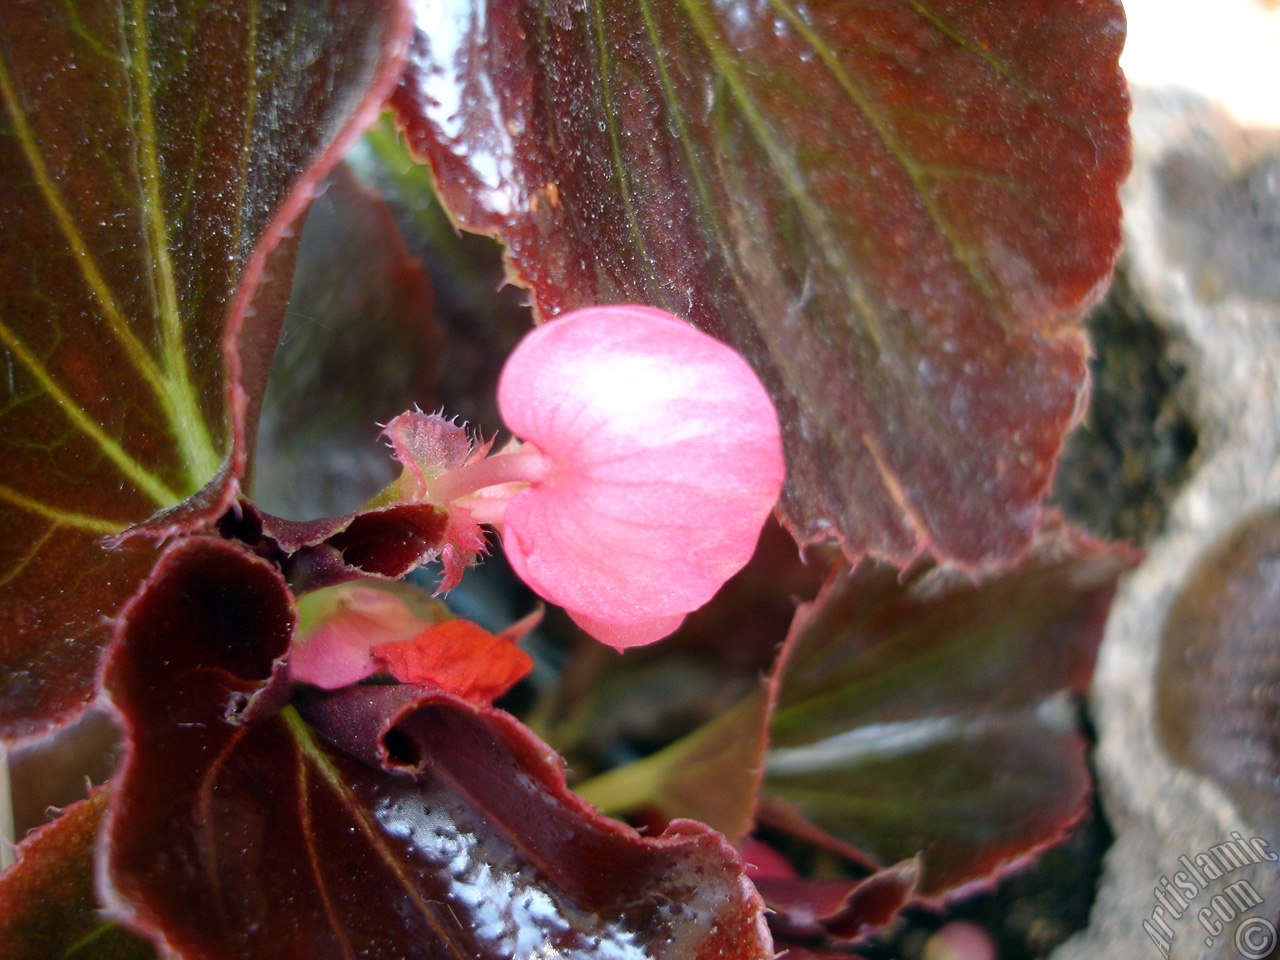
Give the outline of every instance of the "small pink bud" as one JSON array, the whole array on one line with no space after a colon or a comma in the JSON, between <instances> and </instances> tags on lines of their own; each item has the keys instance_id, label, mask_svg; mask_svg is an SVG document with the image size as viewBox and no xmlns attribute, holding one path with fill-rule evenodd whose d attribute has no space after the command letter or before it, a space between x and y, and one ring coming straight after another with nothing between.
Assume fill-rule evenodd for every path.
<instances>
[{"instance_id":1,"label":"small pink bud","mask_svg":"<svg viewBox=\"0 0 1280 960\"><path fill-rule=\"evenodd\" d=\"M290 666L294 679L328 689L336 689L362 680L382 668L369 651L373 645L413 639L445 616L443 606L436 616L425 618L407 602L383 585L377 587L347 584L306 596L301 606L302 618L290 658Z\"/></svg>"},{"instance_id":2,"label":"small pink bud","mask_svg":"<svg viewBox=\"0 0 1280 960\"><path fill-rule=\"evenodd\" d=\"M542 596L564 607L584 629L617 649L649 642L673 632L687 613L706 603L726 580L747 562L783 484L784 468L778 420L770 398L751 367L734 350L668 313L642 306L612 306L575 310L532 331L518 344L504 368L498 390L499 409L509 429L546 460L540 477L513 495L501 519L505 551L516 572Z\"/></svg>"},{"instance_id":3,"label":"small pink bud","mask_svg":"<svg viewBox=\"0 0 1280 960\"><path fill-rule=\"evenodd\" d=\"M289 657L293 679L331 690L356 683L378 673L387 673L400 682L436 687L476 703L491 703L531 670L532 658L516 644L541 622L541 608L494 636L468 620L452 618L442 603L429 599L420 589L404 584L380 583L376 585L346 584L309 594L300 603L301 623Z\"/></svg>"},{"instance_id":4,"label":"small pink bud","mask_svg":"<svg viewBox=\"0 0 1280 960\"><path fill-rule=\"evenodd\" d=\"M468 464L484 463L492 444L472 441L462 426L437 414L426 414L414 409L393 418L383 430L397 459L404 468L394 487L400 500L411 501L428 497L432 482L443 476L455 476L465 470ZM487 544L482 530L466 508L456 506L450 511L440 555L442 574L437 593L445 593L457 586L466 567L479 555L487 552Z\"/></svg>"}]
</instances>

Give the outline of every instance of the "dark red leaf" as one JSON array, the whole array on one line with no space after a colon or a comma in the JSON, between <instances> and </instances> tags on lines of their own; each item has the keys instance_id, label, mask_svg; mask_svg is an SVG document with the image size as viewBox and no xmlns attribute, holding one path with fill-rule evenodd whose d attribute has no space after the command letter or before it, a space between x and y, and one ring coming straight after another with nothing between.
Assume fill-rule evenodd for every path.
<instances>
[{"instance_id":1,"label":"dark red leaf","mask_svg":"<svg viewBox=\"0 0 1280 960\"><path fill-rule=\"evenodd\" d=\"M94 843L109 794L105 786L64 810L58 818L27 836L17 847L17 863L0 875L0 955L7 960L80 960L152 960L156 955L148 943L100 915L93 888Z\"/></svg>"},{"instance_id":2,"label":"dark red leaf","mask_svg":"<svg viewBox=\"0 0 1280 960\"><path fill-rule=\"evenodd\" d=\"M1280 627L1280 514L1272 512L1252 517L1230 535L1196 568L1170 614L1161 645L1157 679L1157 714L1160 737L1173 760L1214 779L1226 789L1250 821L1270 830L1280 829L1276 800L1280 771Z\"/></svg>"},{"instance_id":3,"label":"dark red leaf","mask_svg":"<svg viewBox=\"0 0 1280 960\"><path fill-rule=\"evenodd\" d=\"M245 463L244 410L255 407L257 357L223 349L226 344L262 351L281 319L278 297L254 300L271 252L340 152L370 119L397 73L408 23L398 2L337 0L301 5L268 0L250 14L235 0L122 5L95 0L70 6L20 0L7 4L0 43L0 202L6 225L0 247L0 341L5 353L10 391L0 416L0 525L6 532L0 551L0 738L32 738L73 717L87 701L108 617L134 589L154 558L145 552L108 555L99 542L208 486L200 501L155 523L158 530L198 528L226 508Z\"/></svg>"},{"instance_id":4,"label":"dark red leaf","mask_svg":"<svg viewBox=\"0 0 1280 960\"><path fill-rule=\"evenodd\" d=\"M663 837L648 839L597 814L567 790L558 758L513 719L501 712L407 686L356 687L306 704L307 724L294 707L249 717L228 710L267 693L292 629L293 607L282 579L270 566L231 543L196 537L171 550L123 614L103 679L125 729L128 749L114 788L102 855L110 909L188 960L297 958L502 958L531 955L726 960L771 957L760 901L741 877L741 863L721 838L698 824L677 825Z\"/></svg>"},{"instance_id":5,"label":"dark red leaf","mask_svg":"<svg viewBox=\"0 0 1280 960\"><path fill-rule=\"evenodd\" d=\"M301 518L347 513L360 507L395 478L396 468L378 436L379 426L414 405L431 408L444 345L443 333L434 318L431 286L422 263L409 255L386 203L356 182L345 163L335 170L307 213L288 317L272 367L257 446L253 498L262 509L278 515Z\"/></svg>"},{"instance_id":6,"label":"dark red leaf","mask_svg":"<svg viewBox=\"0 0 1280 960\"><path fill-rule=\"evenodd\" d=\"M342 516L306 521L286 520L260 512L252 502L242 500L220 519L217 530L225 537L242 543L258 555L280 564L296 593L363 578L398 579L441 552L446 542L449 515L429 502L395 503Z\"/></svg>"},{"instance_id":7,"label":"dark red leaf","mask_svg":"<svg viewBox=\"0 0 1280 960\"><path fill-rule=\"evenodd\" d=\"M790 473L782 514L803 543L837 535L852 558L870 553L904 565L924 550L970 568L1009 563L1027 548L1062 437L1084 397L1086 344L1075 322L1109 277L1120 239L1117 188L1129 165L1126 89L1117 64L1125 27L1118 0L1045 0L1015 4L978 0L755 5L742 0L601 8L553 0L452 0L427 7L395 104L413 147L432 164L444 201L460 225L502 238L515 280L529 286L543 318L586 304L637 302L663 307L733 344L754 362L782 415Z\"/></svg>"},{"instance_id":8,"label":"dark red leaf","mask_svg":"<svg viewBox=\"0 0 1280 960\"><path fill-rule=\"evenodd\" d=\"M817 879L769 876L753 877L753 882L771 911L770 923L780 947L793 943L819 943L829 947L845 947L868 938L889 924L915 896L921 866L917 860L910 860L859 879Z\"/></svg>"},{"instance_id":9,"label":"dark red leaf","mask_svg":"<svg viewBox=\"0 0 1280 960\"><path fill-rule=\"evenodd\" d=\"M923 854L921 893L934 898L1008 868L1061 836L1083 814L1090 781L1074 710L1064 694L1085 689L1118 576L1137 559L1133 554L1056 524L1041 534L1032 552L1013 571L978 582L921 568L903 578L891 568L869 567L837 577L814 604L802 610L784 652L764 782L763 819L856 857L862 852L882 866Z\"/></svg>"}]
</instances>

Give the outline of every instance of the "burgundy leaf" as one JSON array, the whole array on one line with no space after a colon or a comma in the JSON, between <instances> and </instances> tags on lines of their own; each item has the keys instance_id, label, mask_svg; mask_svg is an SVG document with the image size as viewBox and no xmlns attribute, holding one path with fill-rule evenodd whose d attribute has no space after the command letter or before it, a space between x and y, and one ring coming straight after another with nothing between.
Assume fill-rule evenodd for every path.
<instances>
[{"instance_id":1,"label":"burgundy leaf","mask_svg":"<svg viewBox=\"0 0 1280 960\"><path fill-rule=\"evenodd\" d=\"M978 583L936 570L918 569L905 578L886 567L869 567L839 576L799 616L784 653L765 769L763 819L856 857L865 853L882 866L923 854L921 893L932 899L1005 869L1062 836L1084 812L1090 784L1082 738L1067 693L1085 689L1118 576L1137 560L1133 553L1056 524L1043 531L1031 553L1013 570Z\"/></svg>"},{"instance_id":2,"label":"burgundy leaf","mask_svg":"<svg viewBox=\"0 0 1280 960\"><path fill-rule=\"evenodd\" d=\"M1275 641L1280 633L1280 514L1273 512L1252 517L1230 535L1197 567L1170 613L1161 648L1157 678L1157 718L1161 738L1172 759L1215 780L1229 792L1244 814L1260 826L1272 830L1280 829L1276 803L1277 783L1280 779L1280 652Z\"/></svg>"},{"instance_id":3,"label":"burgundy leaf","mask_svg":"<svg viewBox=\"0 0 1280 960\"><path fill-rule=\"evenodd\" d=\"M631 302L663 307L734 345L756 365L783 417L789 473L782 514L802 543L837 535L852 558L869 553L904 565L925 549L968 568L1007 564L1027 549L1058 450L1084 396L1086 343L1075 322L1109 277L1120 239L1117 188L1129 165L1127 94L1117 63L1125 28L1119 0L1045 0L1016 4L979 0L892 0L760 5L741 0L598 8L554 0L443 0L422 6L408 73L394 101L413 148L432 163L441 195L459 224L503 239L513 277L530 288L542 318L584 305Z\"/></svg>"},{"instance_id":4,"label":"burgundy leaf","mask_svg":"<svg viewBox=\"0 0 1280 960\"><path fill-rule=\"evenodd\" d=\"M399 579L444 549L449 515L429 502L395 503L342 516L306 521L286 520L262 513L250 501L241 501L219 520L218 529L226 538L239 541L260 555L281 565L296 593L363 578Z\"/></svg>"},{"instance_id":5,"label":"burgundy leaf","mask_svg":"<svg viewBox=\"0 0 1280 960\"><path fill-rule=\"evenodd\" d=\"M283 306L275 295L253 301L262 281L272 290L290 258L266 261L323 176L376 110L400 67L408 16L395 0L295 4L266 0L249 16L239 1L114 4L97 0L72 6L19 0L6 5L0 48L0 204L7 224L0 245L0 339L8 365L9 399L0 413L0 525L7 533L0 551L0 738L32 738L73 717L88 699L100 648L108 637L102 621L132 592L154 558L145 551L108 556L100 542L204 489L201 499L151 525L160 534L199 527L226 509L246 462L245 410L255 408L259 357L226 347L270 351Z\"/></svg>"},{"instance_id":6,"label":"burgundy leaf","mask_svg":"<svg viewBox=\"0 0 1280 960\"><path fill-rule=\"evenodd\" d=\"M491 852L486 861L515 867L523 863L538 865L539 885L549 890L559 912L567 913L570 905L595 918L560 948L572 957L589 948L581 934L591 930L606 938L599 948L609 954L608 942L623 925L639 932L640 956L702 957L771 955L767 938L761 936L761 904L741 877L742 863L723 840L700 823L676 821L659 838L643 839L627 826L599 816L590 805L566 789L560 759L508 714L437 692L380 687L345 690L304 708L305 714L325 737L369 763L414 772L419 789L430 789L436 781L448 784L449 800L426 806L458 810L457 797L465 798L473 831ZM434 846L442 853L448 849L447 838L437 837Z\"/></svg>"},{"instance_id":7,"label":"burgundy leaf","mask_svg":"<svg viewBox=\"0 0 1280 960\"><path fill-rule=\"evenodd\" d=\"M0 954L7 960L44 960L85 957L94 960L150 960L156 955L148 943L100 915L93 888L94 843L109 794L104 786L62 812L58 818L28 835L17 847L17 862L0 875Z\"/></svg>"},{"instance_id":8,"label":"burgundy leaf","mask_svg":"<svg viewBox=\"0 0 1280 960\"><path fill-rule=\"evenodd\" d=\"M913 898L919 879L920 865L917 860L910 860L859 879L816 879L780 876L753 876L752 880L771 911L770 924L780 947L795 944L822 945L828 947L847 947L856 942L865 940L889 924Z\"/></svg>"},{"instance_id":9,"label":"burgundy leaf","mask_svg":"<svg viewBox=\"0 0 1280 960\"><path fill-rule=\"evenodd\" d=\"M307 213L288 317L272 367L257 446L253 496L259 507L282 516L309 517L348 512L358 508L394 479L394 464L377 436L379 425L414 405L431 408L443 349L443 333L434 318L431 286L421 262L409 255L386 203L356 182L345 163L335 170Z\"/></svg>"},{"instance_id":10,"label":"burgundy leaf","mask_svg":"<svg viewBox=\"0 0 1280 960\"><path fill-rule=\"evenodd\" d=\"M228 708L265 695L293 630L293 606L279 573L235 544L196 537L170 551L123 613L104 674L105 687L126 731L127 752L115 785L102 854L107 902L113 911L186 960L219 958L504 958L538 954L585 957L766 959L772 955L759 900L741 875L741 863L721 838L699 824L681 824L650 840L598 815L566 789L559 760L506 713L409 686L355 687L304 705L311 727L293 707L247 717Z\"/></svg>"}]
</instances>

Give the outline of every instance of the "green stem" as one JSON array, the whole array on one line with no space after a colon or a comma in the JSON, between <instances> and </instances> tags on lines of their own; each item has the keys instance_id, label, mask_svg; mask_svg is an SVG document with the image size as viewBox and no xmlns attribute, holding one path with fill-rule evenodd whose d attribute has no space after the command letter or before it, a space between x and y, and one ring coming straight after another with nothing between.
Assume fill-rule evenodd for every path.
<instances>
[{"instance_id":1,"label":"green stem","mask_svg":"<svg viewBox=\"0 0 1280 960\"><path fill-rule=\"evenodd\" d=\"M663 755L658 753L610 770L575 786L574 792L607 814L615 815L624 813L652 803L654 796L654 787L664 763Z\"/></svg>"},{"instance_id":2,"label":"green stem","mask_svg":"<svg viewBox=\"0 0 1280 960\"><path fill-rule=\"evenodd\" d=\"M12 844L16 841L14 824L9 764L7 754L4 747L0 744L0 871L10 865L14 860Z\"/></svg>"}]
</instances>

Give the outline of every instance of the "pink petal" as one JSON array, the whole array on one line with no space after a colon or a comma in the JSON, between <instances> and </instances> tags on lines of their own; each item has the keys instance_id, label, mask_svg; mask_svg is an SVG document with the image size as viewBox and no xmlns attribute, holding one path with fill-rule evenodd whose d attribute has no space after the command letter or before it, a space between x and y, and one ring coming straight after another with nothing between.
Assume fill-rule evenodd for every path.
<instances>
[{"instance_id":1,"label":"pink petal","mask_svg":"<svg viewBox=\"0 0 1280 960\"><path fill-rule=\"evenodd\" d=\"M585 631L596 639L619 650L648 644L664 638L675 632L686 617L683 613L627 626L622 626L598 620L574 611L568 611L572 620Z\"/></svg>"},{"instance_id":2,"label":"pink petal","mask_svg":"<svg viewBox=\"0 0 1280 960\"><path fill-rule=\"evenodd\" d=\"M532 443L557 465L554 475L517 493L505 512L503 535L508 557L517 573L540 594L597 626L597 630L650 626L628 638L614 632L617 647L659 638L652 621L668 622L704 604L751 556L762 525L776 502L785 475L779 428L772 402L750 366L732 349L673 316L645 306L578 309L527 334L506 363L499 386L499 408L509 429Z\"/></svg>"}]
</instances>

